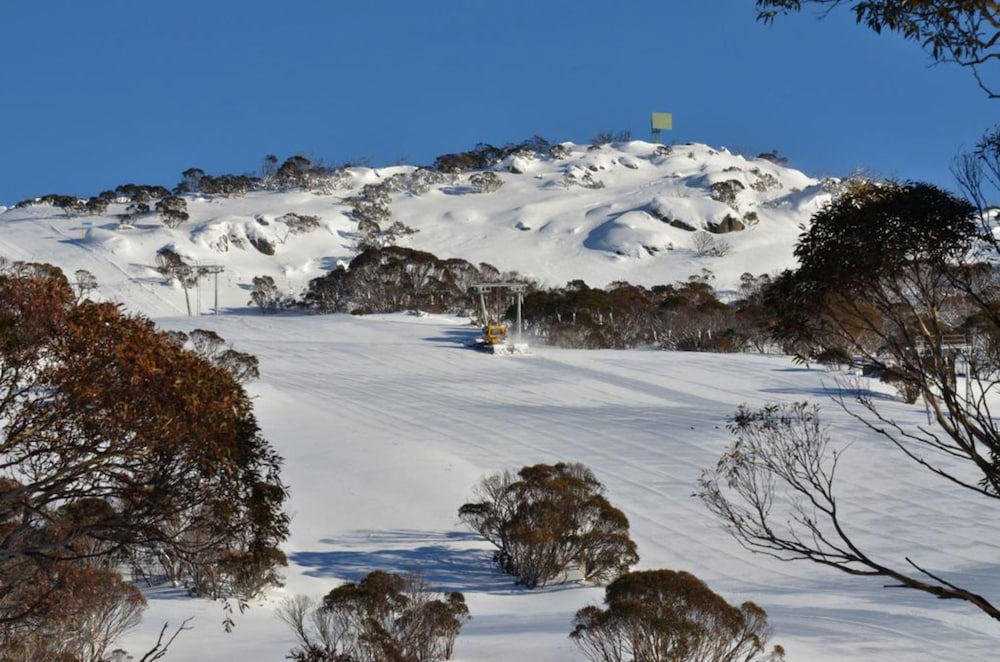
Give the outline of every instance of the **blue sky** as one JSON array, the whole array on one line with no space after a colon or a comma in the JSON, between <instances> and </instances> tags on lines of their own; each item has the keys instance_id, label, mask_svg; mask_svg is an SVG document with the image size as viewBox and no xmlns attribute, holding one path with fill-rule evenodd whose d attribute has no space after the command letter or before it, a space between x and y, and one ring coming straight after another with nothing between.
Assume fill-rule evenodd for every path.
<instances>
[{"instance_id":1,"label":"blue sky","mask_svg":"<svg viewBox=\"0 0 1000 662\"><path fill-rule=\"evenodd\" d=\"M950 186L949 160L997 120L1000 102L987 100L966 71L952 66L932 66L918 45L858 28L845 10L818 21L811 15L790 16L769 27L754 21L753 0L567 1L560 0L288 1L10 1L0 7L0 204L51 192L89 195L125 182L174 185L183 169L194 165L213 173L257 171L263 155L302 153L334 163L365 158L374 164L430 162L436 154L468 148L481 140L498 144L539 134L551 140L587 141L596 131L629 129L635 138L647 137L650 110L674 112L673 141L698 141L756 152L777 149L808 174L842 174L858 168Z\"/></svg>"}]
</instances>

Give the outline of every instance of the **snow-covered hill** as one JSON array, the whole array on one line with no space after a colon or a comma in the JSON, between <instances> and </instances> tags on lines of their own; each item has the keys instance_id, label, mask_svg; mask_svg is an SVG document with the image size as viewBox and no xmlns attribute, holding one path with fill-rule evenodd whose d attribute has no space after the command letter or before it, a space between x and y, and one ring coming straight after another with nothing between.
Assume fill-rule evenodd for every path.
<instances>
[{"instance_id":1,"label":"snow-covered hill","mask_svg":"<svg viewBox=\"0 0 1000 662\"><path fill-rule=\"evenodd\" d=\"M823 182L764 159L751 159L700 144L674 145L671 153L656 144L637 141L594 148L566 143L565 156L511 157L494 166L504 185L494 193L477 193L469 184L469 172L420 194L394 193L390 205L393 217L419 231L401 243L445 257L458 257L520 272L554 286L579 277L596 287L619 279L646 285L675 282L707 268L715 272L719 288L733 287L743 272L765 273L792 265L792 248L800 226L830 197ZM249 283L255 275L270 275L286 291L297 295L309 280L351 258L357 225L344 201L362 186L415 170L404 166L378 169L353 168L326 190L287 192L259 191L237 198L186 196L190 220L169 230L155 214L139 219L131 229L118 226L125 204L111 204L105 215L66 217L61 209L46 205L0 211L0 254L11 259L50 261L70 273L80 268L93 272L101 284L100 295L154 316L184 313L183 293L153 270L156 251L167 245L191 260L225 265L219 286L222 307L247 306ZM731 248L725 257L698 256L694 243L706 231ZM288 212L319 216L320 228L296 235L280 218ZM210 295L202 291L201 310L210 309ZM262 240L274 248L273 256L260 251Z\"/></svg>"},{"instance_id":2,"label":"snow-covered hill","mask_svg":"<svg viewBox=\"0 0 1000 662\"><path fill-rule=\"evenodd\" d=\"M996 659L996 623L968 604L887 587L878 579L850 577L810 563L784 563L740 549L692 495L700 470L713 465L730 440L724 423L740 403L810 400L821 405L837 449L850 445L839 461L836 495L852 536L880 561L905 566L904 557L986 595L996 595L998 541L989 537L977 499L915 465L827 398L825 389L836 386L829 371L796 366L786 357L653 351L565 350L537 347L531 356L499 358L466 349L461 342L475 331L450 318L408 316L223 315L217 318L159 320L167 328L209 327L261 360L261 381L250 386L263 431L286 460L283 475L290 487L292 518L285 586L241 616L232 635L222 631L220 605L172 590L153 594L141 629L122 642L131 653L149 649L161 625L195 615L194 630L182 634L168 660L277 662L294 643L291 633L272 612L283 595L304 592L318 598L345 580L357 580L371 570L419 570L433 586L465 592L473 617L457 639L456 658L462 662L584 662L568 638L573 612L603 596L600 588L572 585L526 591L491 566L489 546L460 525L456 512L483 474L540 462L581 461L606 484L609 500L628 515L643 569L667 568L691 571L732 602L755 600L768 611L775 635L793 662L970 662ZM885 398L879 407L908 426L926 422L922 409Z\"/></svg>"}]
</instances>

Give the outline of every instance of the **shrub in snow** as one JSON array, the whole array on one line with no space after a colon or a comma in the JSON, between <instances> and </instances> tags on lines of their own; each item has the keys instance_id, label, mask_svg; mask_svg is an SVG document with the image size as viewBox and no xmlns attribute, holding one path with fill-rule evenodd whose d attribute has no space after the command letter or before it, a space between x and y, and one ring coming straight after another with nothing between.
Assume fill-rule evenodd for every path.
<instances>
[{"instance_id":1,"label":"shrub in snow","mask_svg":"<svg viewBox=\"0 0 1000 662\"><path fill-rule=\"evenodd\" d=\"M624 660L687 662L777 662L784 659L784 649L777 645L767 650L770 632L765 611L751 601L737 607L729 604L694 575L683 571L652 570L626 573L606 587L603 610L597 606L588 606L576 612L571 639L591 662L620 662Z\"/></svg>"},{"instance_id":2,"label":"shrub in snow","mask_svg":"<svg viewBox=\"0 0 1000 662\"><path fill-rule=\"evenodd\" d=\"M560 463L555 465L542 464L524 467L516 474L506 471L484 478L475 491L477 501L465 504L459 510L459 517L467 525L497 547L494 559L498 566L529 589L559 581L566 581L569 570L577 570L585 580L598 583L607 581L624 572L638 561L635 544L630 537L628 518L604 498L604 487L587 467L581 464Z\"/></svg>"},{"instance_id":3,"label":"shrub in snow","mask_svg":"<svg viewBox=\"0 0 1000 662\"><path fill-rule=\"evenodd\" d=\"M114 191L116 198L124 199L131 202L142 203L146 203L163 198L170 195L170 191L161 186L155 185L138 185L129 183L116 187Z\"/></svg>"},{"instance_id":4,"label":"shrub in snow","mask_svg":"<svg viewBox=\"0 0 1000 662\"><path fill-rule=\"evenodd\" d=\"M773 174L764 172L755 167L749 171L756 176L756 180L750 184L750 188L758 192L765 192L772 189L782 189L782 184Z\"/></svg>"},{"instance_id":5,"label":"shrub in snow","mask_svg":"<svg viewBox=\"0 0 1000 662\"><path fill-rule=\"evenodd\" d=\"M243 589L264 578L276 581L275 566L284 561L278 546L287 536L287 516L281 511L286 492L279 478L281 460L259 434L248 395L229 375L160 332L147 318L125 314L116 304L79 302L62 273L45 265L18 265L0 269L0 328L5 329L0 355L6 378L0 382L0 463L12 468L30 457L30 467L0 475L0 593L0 660L107 660L102 646L127 627L143 606L142 594L117 573L140 558L154 557L194 594L245 601L256 592ZM24 636L42 646L22 648Z\"/></svg>"},{"instance_id":6,"label":"shrub in snow","mask_svg":"<svg viewBox=\"0 0 1000 662\"><path fill-rule=\"evenodd\" d=\"M736 196L738 192L745 189L743 183L734 179L711 183L709 187L712 199L723 203L734 208L736 207Z\"/></svg>"},{"instance_id":7,"label":"shrub in snow","mask_svg":"<svg viewBox=\"0 0 1000 662\"><path fill-rule=\"evenodd\" d=\"M450 183L452 178L446 173L424 168L419 168L409 173L398 173L388 178L385 183L389 190L393 192L406 193L419 196L429 192L432 187Z\"/></svg>"},{"instance_id":8,"label":"shrub in snow","mask_svg":"<svg viewBox=\"0 0 1000 662\"><path fill-rule=\"evenodd\" d=\"M325 275L310 281L304 297L304 305L320 312L350 312L359 311L383 313L416 309L433 312L471 313L474 308L467 291L472 284L489 278L488 274L467 261L459 259L442 260L429 253L396 246L389 246L382 248L371 248L362 252L345 267L341 266Z\"/></svg>"},{"instance_id":9,"label":"shrub in snow","mask_svg":"<svg viewBox=\"0 0 1000 662\"><path fill-rule=\"evenodd\" d=\"M266 275L264 276L255 276L252 281L252 286L250 298L250 304L259 306L263 313L272 313L288 307L293 304L292 300L284 295L279 289L271 276Z\"/></svg>"},{"instance_id":10,"label":"shrub in snow","mask_svg":"<svg viewBox=\"0 0 1000 662\"><path fill-rule=\"evenodd\" d=\"M495 173L489 171L473 174L469 179L469 184L480 193L491 193L500 189L503 185L502 179Z\"/></svg>"},{"instance_id":11,"label":"shrub in snow","mask_svg":"<svg viewBox=\"0 0 1000 662\"><path fill-rule=\"evenodd\" d=\"M780 156L777 149L771 151L758 154L756 158L766 160L781 166L787 165L788 161L787 157Z\"/></svg>"},{"instance_id":12,"label":"shrub in snow","mask_svg":"<svg viewBox=\"0 0 1000 662\"><path fill-rule=\"evenodd\" d=\"M692 241L692 246L696 254L701 257L723 257L729 254L731 247L729 243L723 240L715 238L707 232L703 231L699 231L694 234Z\"/></svg>"},{"instance_id":13,"label":"shrub in snow","mask_svg":"<svg viewBox=\"0 0 1000 662\"><path fill-rule=\"evenodd\" d=\"M356 196L345 199L352 207L351 215L360 224L366 222L378 225L387 222L392 215L389 208L390 200L390 194L388 186L383 184L365 184Z\"/></svg>"},{"instance_id":14,"label":"shrub in snow","mask_svg":"<svg viewBox=\"0 0 1000 662\"><path fill-rule=\"evenodd\" d=\"M311 598L300 595L286 600L277 610L277 616L291 628L298 642L286 658L299 662L434 662L451 659L455 640L469 614L463 594L458 592L434 593L419 576L373 571L357 583L349 582L330 591L317 606Z\"/></svg>"},{"instance_id":15,"label":"shrub in snow","mask_svg":"<svg viewBox=\"0 0 1000 662\"><path fill-rule=\"evenodd\" d=\"M257 358L251 354L237 351L227 345L225 339L212 330L202 329L195 329L182 341L190 344L192 351L213 364L229 373L237 382L242 384L259 378L259 363Z\"/></svg>"},{"instance_id":16,"label":"shrub in snow","mask_svg":"<svg viewBox=\"0 0 1000 662\"><path fill-rule=\"evenodd\" d=\"M557 160L562 159L569 158L572 153L570 146L565 144L555 144L550 147L549 154L552 158Z\"/></svg>"},{"instance_id":17,"label":"shrub in snow","mask_svg":"<svg viewBox=\"0 0 1000 662\"><path fill-rule=\"evenodd\" d=\"M513 155L526 156L530 153L541 153L550 149L550 142L538 136L533 137L520 143L507 145L499 147L484 143L479 144L471 151L441 155L436 158L433 169L444 173L459 173L471 170L480 170L490 168L509 156Z\"/></svg>"},{"instance_id":18,"label":"shrub in snow","mask_svg":"<svg viewBox=\"0 0 1000 662\"><path fill-rule=\"evenodd\" d=\"M216 365L231 374L237 383L242 384L259 379L259 360L252 354L230 348L221 352L213 361Z\"/></svg>"},{"instance_id":19,"label":"shrub in snow","mask_svg":"<svg viewBox=\"0 0 1000 662\"><path fill-rule=\"evenodd\" d=\"M140 623L146 602L138 588L127 582L116 572L101 569L85 563L67 564L58 574L58 581L40 581L33 594L23 595L5 590L9 599L21 599L35 607L27 613L49 609L43 618L33 617L29 626L6 624L0 633L0 659L7 661L103 661L116 640Z\"/></svg>"},{"instance_id":20,"label":"shrub in snow","mask_svg":"<svg viewBox=\"0 0 1000 662\"><path fill-rule=\"evenodd\" d=\"M169 228L175 228L179 226L190 218L187 212L187 205L185 200L178 196L167 196L158 201L155 206L156 211L160 216L165 226Z\"/></svg>"},{"instance_id":21,"label":"shrub in snow","mask_svg":"<svg viewBox=\"0 0 1000 662\"><path fill-rule=\"evenodd\" d=\"M320 227L320 217L311 215L303 215L291 212L278 217L276 220L284 223L291 234L299 234L308 233L314 231Z\"/></svg>"},{"instance_id":22,"label":"shrub in snow","mask_svg":"<svg viewBox=\"0 0 1000 662\"><path fill-rule=\"evenodd\" d=\"M133 227L134 221L145 216L148 216L151 212L149 204L145 202L131 202L126 208L125 213L119 216L119 228L129 228Z\"/></svg>"},{"instance_id":23,"label":"shrub in snow","mask_svg":"<svg viewBox=\"0 0 1000 662\"><path fill-rule=\"evenodd\" d=\"M109 205L109 200L101 197L92 197L86 202L86 206L85 210L88 215L103 215L106 211Z\"/></svg>"},{"instance_id":24,"label":"shrub in snow","mask_svg":"<svg viewBox=\"0 0 1000 662\"><path fill-rule=\"evenodd\" d=\"M74 273L76 289L78 300L83 300L88 298L89 294L97 290L99 286L96 277L90 272L81 268Z\"/></svg>"}]
</instances>

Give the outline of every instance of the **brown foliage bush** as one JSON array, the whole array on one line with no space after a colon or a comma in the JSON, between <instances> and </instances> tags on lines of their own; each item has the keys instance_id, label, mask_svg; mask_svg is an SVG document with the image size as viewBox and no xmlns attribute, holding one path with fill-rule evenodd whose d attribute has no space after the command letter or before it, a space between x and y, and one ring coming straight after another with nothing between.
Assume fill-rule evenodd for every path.
<instances>
[{"instance_id":1,"label":"brown foliage bush","mask_svg":"<svg viewBox=\"0 0 1000 662\"><path fill-rule=\"evenodd\" d=\"M287 535L288 518L281 509L287 494L279 476L281 460L259 433L249 397L229 372L190 352L143 317L124 315L114 303L77 302L73 291L59 271L22 265L0 271L0 637L8 636L27 619L55 618L71 584L58 579L79 563L110 568L140 555L153 554L167 561L193 593L215 597L248 597L256 587L276 581L275 566L285 562L277 546Z\"/></svg>"},{"instance_id":2,"label":"brown foliage bush","mask_svg":"<svg viewBox=\"0 0 1000 662\"><path fill-rule=\"evenodd\" d=\"M297 596L288 600L279 608L278 615L295 632L299 645L287 657L298 662L432 662L451 659L455 639L465 621L469 618L464 596L457 592L443 594L433 593L417 575L397 575L376 570L357 583L347 583L329 592L318 607L306 596Z\"/></svg>"},{"instance_id":3,"label":"brown foliage bush","mask_svg":"<svg viewBox=\"0 0 1000 662\"><path fill-rule=\"evenodd\" d=\"M683 571L654 570L626 573L607 586L605 597L606 609L591 605L578 611L574 619L574 629L570 636L587 658L595 662L620 662L626 660L637 662L775 662L785 658L781 646L766 651L770 632L765 611L750 601L733 607L695 576Z\"/></svg>"},{"instance_id":4,"label":"brown foliage bush","mask_svg":"<svg viewBox=\"0 0 1000 662\"><path fill-rule=\"evenodd\" d=\"M599 583L612 579L638 561L635 544L629 536L628 518L605 499L603 486L589 469L581 464L560 463L555 465L542 464L524 467L516 474L506 471L484 478L476 490L477 502L464 504L459 511L461 521L498 547L494 559L498 566L528 588L535 588L565 578L570 569L577 569L585 580Z\"/></svg>"}]
</instances>

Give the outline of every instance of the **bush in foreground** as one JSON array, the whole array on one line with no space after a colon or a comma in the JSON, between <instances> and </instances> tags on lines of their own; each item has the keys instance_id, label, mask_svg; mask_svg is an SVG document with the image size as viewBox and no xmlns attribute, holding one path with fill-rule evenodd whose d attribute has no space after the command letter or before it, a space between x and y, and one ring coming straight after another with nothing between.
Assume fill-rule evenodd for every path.
<instances>
[{"instance_id":1,"label":"bush in foreground","mask_svg":"<svg viewBox=\"0 0 1000 662\"><path fill-rule=\"evenodd\" d=\"M683 571L655 570L627 573L607 586L605 597L606 610L596 606L585 607L576 613L571 638L590 661L597 662L620 662L626 660L638 662L776 662L784 659L784 650L776 645L768 652L767 645L770 634L766 612L752 602L745 602L739 608L729 604L695 576Z\"/></svg>"},{"instance_id":2,"label":"bush in foreground","mask_svg":"<svg viewBox=\"0 0 1000 662\"><path fill-rule=\"evenodd\" d=\"M278 609L278 615L295 633L299 644L288 654L288 659L303 662L432 662L451 659L455 640L463 624L469 617L463 594L458 592L442 594L431 591L419 577L374 571L357 583L347 583L329 592L319 606L306 596L299 595L289 599Z\"/></svg>"},{"instance_id":3,"label":"bush in foreground","mask_svg":"<svg viewBox=\"0 0 1000 662\"><path fill-rule=\"evenodd\" d=\"M72 582L90 568L109 571L142 556L154 556L197 596L250 599L266 585L278 582L277 567L285 562L278 545L288 536L288 516L282 511L286 493L279 476L281 460L259 432L248 395L228 371L182 347L144 318L123 314L117 304L79 301L62 272L49 265L0 265L0 466L5 467L0 485L0 652L23 632L71 631L62 610L75 602L92 609L98 605L85 589L107 578L94 570L92 581ZM138 609L137 602L121 589L125 608Z\"/></svg>"},{"instance_id":4,"label":"bush in foreground","mask_svg":"<svg viewBox=\"0 0 1000 662\"><path fill-rule=\"evenodd\" d=\"M578 570L585 580L597 583L605 582L624 572L638 561L635 543L630 539L628 518L605 499L603 486L586 466L576 463L560 463L555 465L542 464L524 467L516 475L508 470L485 478L476 489L477 502L464 504L459 511L460 520L498 547L494 559L500 568L529 589L566 579L571 569Z\"/></svg>"}]
</instances>

